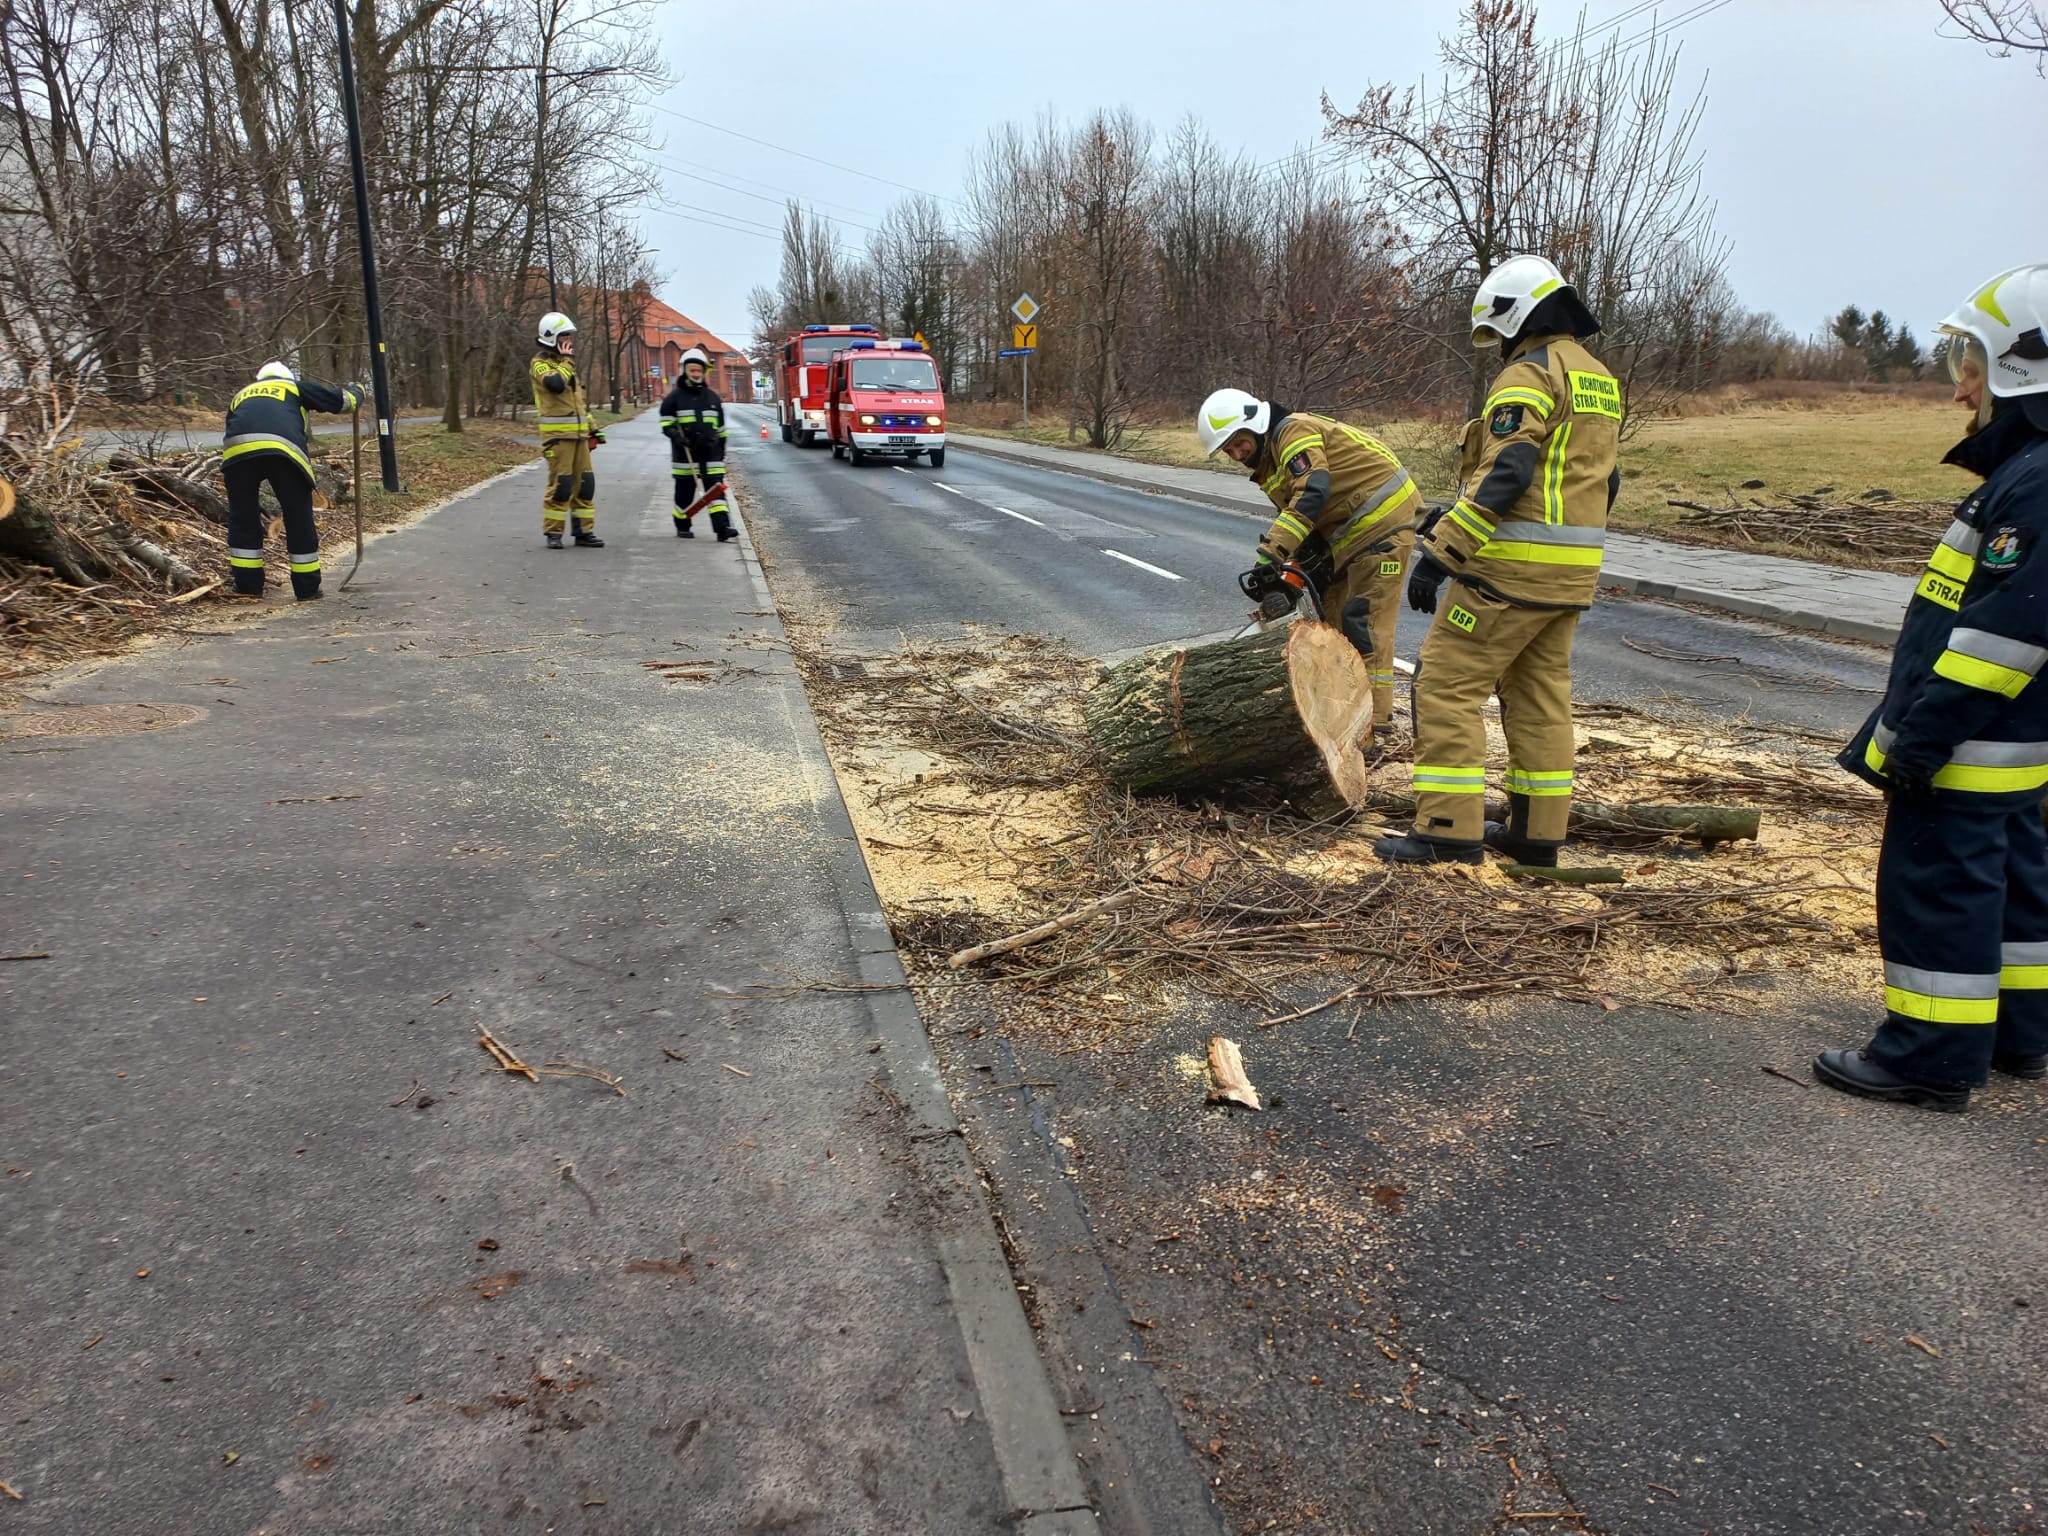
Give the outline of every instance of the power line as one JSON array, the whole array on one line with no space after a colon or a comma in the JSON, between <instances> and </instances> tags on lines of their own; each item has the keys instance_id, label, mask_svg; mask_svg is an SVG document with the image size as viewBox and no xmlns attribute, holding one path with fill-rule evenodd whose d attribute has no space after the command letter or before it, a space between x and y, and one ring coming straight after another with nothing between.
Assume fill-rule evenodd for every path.
<instances>
[{"instance_id":1,"label":"power line","mask_svg":"<svg viewBox=\"0 0 2048 1536\"><path fill-rule=\"evenodd\" d=\"M939 201L958 203L958 199L944 196L922 188L899 182L762 139L656 104L652 109L674 117L767 148L910 193L931 197Z\"/></svg>"}]
</instances>

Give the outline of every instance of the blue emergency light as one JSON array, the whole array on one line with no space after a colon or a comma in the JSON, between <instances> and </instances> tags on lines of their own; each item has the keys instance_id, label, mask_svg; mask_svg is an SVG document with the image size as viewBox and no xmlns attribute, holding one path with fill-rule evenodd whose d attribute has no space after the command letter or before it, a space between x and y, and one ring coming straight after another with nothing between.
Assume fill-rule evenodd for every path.
<instances>
[{"instance_id":1,"label":"blue emergency light","mask_svg":"<svg viewBox=\"0 0 2048 1536\"><path fill-rule=\"evenodd\" d=\"M829 325L821 324L807 324L802 329L807 333L822 332L830 329Z\"/></svg>"},{"instance_id":2,"label":"blue emergency light","mask_svg":"<svg viewBox=\"0 0 2048 1536\"><path fill-rule=\"evenodd\" d=\"M871 325L858 324L846 326L849 331L873 334L877 328Z\"/></svg>"},{"instance_id":3,"label":"blue emergency light","mask_svg":"<svg viewBox=\"0 0 2048 1536\"><path fill-rule=\"evenodd\" d=\"M924 344L914 341L897 342L898 350L909 351L924 351Z\"/></svg>"},{"instance_id":4,"label":"blue emergency light","mask_svg":"<svg viewBox=\"0 0 2048 1536\"><path fill-rule=\"evenodd\" d=\"M873 349L876 344L872 341L862 341L859 340L849 343L849 349Z\"/></svg>"}]
</instances>

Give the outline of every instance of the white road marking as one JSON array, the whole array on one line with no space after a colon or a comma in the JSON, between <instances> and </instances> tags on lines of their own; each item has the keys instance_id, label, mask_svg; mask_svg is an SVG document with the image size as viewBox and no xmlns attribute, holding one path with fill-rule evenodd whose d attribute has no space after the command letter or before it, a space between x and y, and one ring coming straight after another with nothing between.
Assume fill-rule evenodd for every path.
<instances>
[{"instance_id":1,"label":"white road marking","mask_svg":"<svg viewBox=\"0 0 2048 1536\"><path fill-rule=\"evenodd\" d=\"M1044 523L1025 514L1004 507L996 506L994 510L1031 525L1042 529L1048 526Z\"/></svg>"},{"instance_id":2,"label":"white road marking","mask_svg":"<svg viewBox=\"0 0 2048 1536\"><path fill-rule=\"evenodd\" d=\"M1101 552L1108 556L1169 580L1180 581L1185 579L1178 574L1148 563L1113 549L1104 548Z\"/></svg>"},{"instance_id":3,"label":"white road marking","mask_svg":"<svg viewBox=\"0 0 2048 1536\"><path fill-rule=\"evenodd\" d=\"M902 465L891 466L898 472L909 474L914 472L907 467Z\"/></svg>"},{"instance_id":4,"label":"white road marking","mask_svg":"<svg viewBox=\"0 0 2048 1536\"><path fill-rule=\"evenodd\" d=\"M965 493L960 491L953 487L942 482L933 481L929 482L935 485L940 489L948 492L957 496L965 496Z\"/></svg>"}]
</instances>

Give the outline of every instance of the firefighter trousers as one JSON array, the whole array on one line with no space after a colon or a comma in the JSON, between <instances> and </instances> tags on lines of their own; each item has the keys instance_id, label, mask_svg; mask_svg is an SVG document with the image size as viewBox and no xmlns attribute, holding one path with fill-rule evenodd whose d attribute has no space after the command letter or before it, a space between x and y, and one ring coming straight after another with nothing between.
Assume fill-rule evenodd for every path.
<instances>
[{"instance_id":1,"label":"firefighter trousers","mask_svg":"<svg viewBox=\"0 0 2048 1536\"><path fill-rule=\"evenodd\" d=\"M1865 1051L1869 1059L1908 1079L1933 1086L1974 1087L1985 1084L1993 1055L2048 1055L2048 837L2038 805L2005 811L1957 806L1945 796L1892 794L1888 799L1876 886L1877 926L1885 979L1886 1019Z\"/></svg>"},{"instance_id":2,"label":"firefighter trousers","mask_svg":"<svg viewBox=\"0 0 2048 1536\"><path fill-rule=\"evenodd\" d=\"M709 515L714 532L722 536L730 529L729 508L724 493L726 470L722 449L694 448L686 443L671 443L674 520L686 527L694 514L685 517L685 510L716 485L721 492L701 510Z\"/></svg>"},{"instance_id":3,"label":"firefighter trousers","mask_svg":"<svg viewBox=\"0 0 2048 1536\"><path fill-rule=\"evenodd\" d=\"M544 533L558 535L564 531L565 521L573 521L575 533L584 534L594 532L594 502L595 480L590 444L587 437L579 435L573 438L563 437L545 444L541 451L548 464L548 477L542 507Z\"/></svg>"},{"instance_id":4,"label":"firefighter trousers","mask_svg":"<svg viewBox=\"0 0 2048 1536\"><path fill-rule=\"evenodd\" d=\"M1392 718L1394 699L1396 628L1402 605L1406 568L1415 535L1408 527L1391 536L1390 550L1361 552L1336 575L1323 597L1323 618L1346 635L1367 661L1371 675L1374 725L1383 724ZM1362 622L1357 604L1365 604ZM1346 607L1354 608L1347 620Z\"/></svg>"},{"instance_id":5,"label":"firefighter trousers","mask_svg":"<svg viewBox=\"0 0 2048 1536\"><path fill-rule=\"evenodd\" d=\"M1413 778L1416 800L1415 834L1425 840L1475 845L1483 841L1486 739L1484 708L1490 694L1498 694L1509 759L1506 781L1510 806L1510 830L1530 845L1555 847L1566 839L1575 747L1571 718L1571 649L1580 611L1518 607L1453 580L1442 593L1436 617L1423 646L1413 687L1415 733Z\"/></svg>"},{"instance_id":6,"label":"firefighter trousers","mask_svg":"<svg viewBox=\"0 0 2048 1536\"><path fill-rule=\"evenodd\" d=\"M222 472L228 503L228 541L233 590L244 595L262 595L265 583L264 532L260 494L263 485L268 482L282 511L291 583L296 598L307 599L321 593L321 569L310 479L302 468L283 453L260 452L238 456L223 463Z\"/></svg>"}]
</instances>

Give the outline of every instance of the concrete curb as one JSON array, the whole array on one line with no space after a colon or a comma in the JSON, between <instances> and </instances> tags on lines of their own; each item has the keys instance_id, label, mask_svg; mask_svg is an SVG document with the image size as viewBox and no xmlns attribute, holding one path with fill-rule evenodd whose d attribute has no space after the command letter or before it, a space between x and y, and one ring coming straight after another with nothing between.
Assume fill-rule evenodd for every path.
<instances>
[{"instance_id":1,"label":"concrete curb","mask_svg":"<svg viewBox=\"0 0 2048 1536\"><path fill-rule=\"evenodd\" d=\"M1601 586L1644 598L1678 601L1839 638L1886 645L1896 643L1900 627L1835 615L1720 589L1635 575L1609 567L1602 569ZM1009 462L1209 506L1257 520L1263 515L1237 498L1150 481L1133 474L1121 474L1086 463L1053 466L1041 458L1004 449L1001 440L960 433L970 450Z\"/></svg>"},{"instance_id":2,"label":"concrete curb","mask_svg":"<svg viewBox=\"0 0 2048 1536\"><path fill-rule=\"evenodd\" d=\"M935 1242L992 1440L1004 1493L1021 1536L1098 1536L1099 1528L1042 1359L994 1227L981 1183L912 994L906 989L868 994L868 1013L892 1087L900 1099L935 1218ZM819 780L818 800L834 846L833 879L862 982L902 989L907 979L801 680L793 671L783 682L790 724ZM736 519L741 556L761 609L775 617L775 634L785 639L776 604L742 512Z\"/></svg>"}]
</instances>

